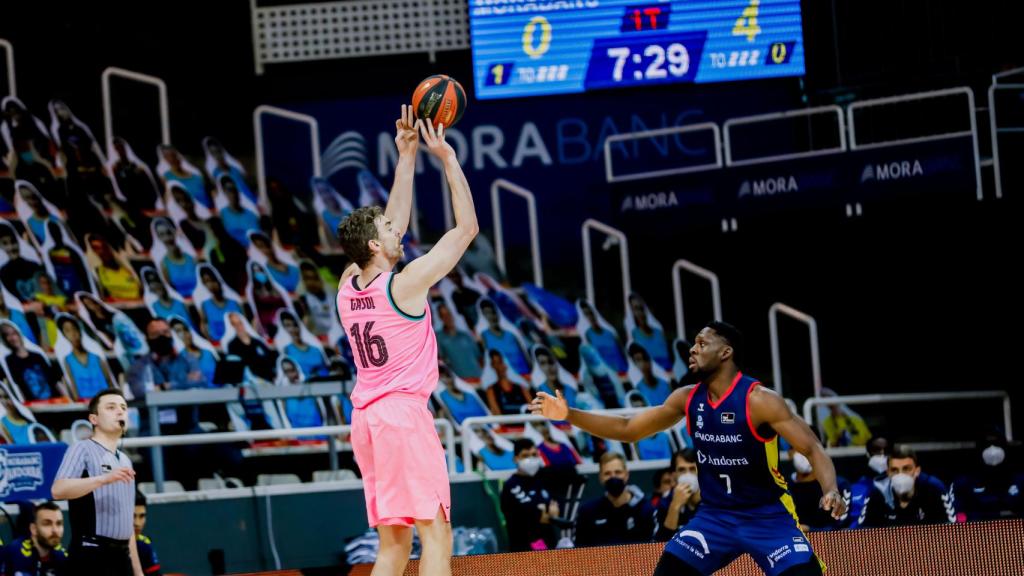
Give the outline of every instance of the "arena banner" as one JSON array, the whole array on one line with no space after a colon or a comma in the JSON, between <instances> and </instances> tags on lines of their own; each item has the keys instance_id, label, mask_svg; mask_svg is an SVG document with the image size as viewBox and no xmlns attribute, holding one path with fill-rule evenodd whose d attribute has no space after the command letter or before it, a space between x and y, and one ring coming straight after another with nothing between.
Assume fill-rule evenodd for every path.
<instances>
[{"instance_id":1,"label":"arena banner","mask_svg":"<svg viewBox=\"0 0 1024 576\"><path fill-rule=\"evenodd\" d=\"M674 89L632 94L621 91L496 101L476 101L471 94L468 108L457 126L448 131L448 139L458 154L474 192L474 199L483 229L492 228L490 191L493 181L503 179L535 192L543 243L560 243L559 250L545 251L545 266L558 264L553 260L560 257L579 264L580 226L585 218L608 218L609 189L605 181L604 144L607 137L633 132L724 121L731 116L775 111L794 106L790 81L749 84L712 86L698 93ZM392 97L362 100L295 103L284 107L311 115L319 121L323 174L355 204L359 201L355 175L365 168L389 187L395 163L394 126L403 99ZM265 122L267 175L282 177L310 164L308 146L302 145L306 127L284 120L270 119ZM616 143L612 152L630 158L641 157L657 165L704 164L715 152L699 134L654 142ZM437 239L444 224L439 165L421 152L416 183L417 203L426 240ZM509 200L510 219L505 227L506 242L526 244L529 240L527 227L510 225L520 216L526 218L520 202ZM298 179L287 182L293 190L308 188L308 183ZM557 225L547 219L557 214Z\"/></svg>"},{"instance_id":2,"label":"arena banner","mask_svg":"<svg viewBox=\"0 0 1024 576\"><path fill-rule=\"evenodd\" d=\"M813 211L810 217L838 220L845 217L846 205L897 199L919 204L925 210L934 202L972 201L976 198L975 169L972 141L969 137L838 153L792 160L711 170L695 173L613 184L611 195L613 222L627 232L642 235L647 231L668 224L696 229L719 228L722 220L774 218L781 212Z\"/></svg>"},{"instance_id":3,"label":"arena banner","mask_svg":"<svg viewBox=\"0 0 1024 576\"><path fill-rule=\"evenodd\" d=\"M3 502L26 500L51 499L51 487L68 446L63 443L41 443L28 445L7 445L0 447L0 498Z\"/></svg>"},{"instance_id":4,"label":"arena banner","mask_svg":"<svg viewBox=\"0 0 1024 576\"><path fill-rule=\"evenodd\" d=\"M633 173L714 165L717 159L712 131L698 126L739 116L792 107L786 87L759 83L757 92L745 89L746 85L718 86L697 94L657 91L635 98L622 98L623 92L490 101L471 100L466 113L448 137L466 170L483 230L492 230L491 184L502 178L535 193L545 269L570 265L582 269L580 224L589 217L641 234L655 225L718 227L722 220L826 207L824 214L841 219L847 203L921 192L963 194L972 199L975 189L973 152L969 138L942 140L730 168L715 169L612 184L606 183L604 149L608 138L642 131L688 127L694 130L640 138L612 139L609 146L615 169ZM393 124L403 100L391 98L314 102L286 106L314 117L319 122L322 172L354 205L359 203L358 173L365 170L389 187L396 159ZM305 126L274 118L265 123L267 175L274 178L296 173L295 166L311 166ZM417 167L416 198L423 240L436 241L444 227L440 166L422 150ZM505 242L512 249L530 245L525 206L520 198L502 196ZM790 135L782 134L769 145L783 153L799 149ZM308 181L298 178L288 182L289 188L308 194Z\"/></svg>"}]
</instances>

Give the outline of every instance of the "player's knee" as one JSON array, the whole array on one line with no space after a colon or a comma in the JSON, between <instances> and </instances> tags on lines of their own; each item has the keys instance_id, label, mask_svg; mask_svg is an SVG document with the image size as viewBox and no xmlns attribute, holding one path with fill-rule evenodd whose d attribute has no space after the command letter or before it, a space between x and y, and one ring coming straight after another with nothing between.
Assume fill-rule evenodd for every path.
<instances>
[{"instance_id":1,"label":"player's knee","mask_svg":"<svg viewBox=\"0 0 1024 576\"><path fill-rule=\"evenodd\" d=\"M403 526L395 525L393 526L382 526L378 527L378 532L380 539L380 545L382 550L395 550L398 554L403 550L411 550L412 542L412 528L408 526Z\"/></svg>"},{"instance_id":2,"label":"player's knee","mask_svg":"<svg viewBox=\"0 0 1024 576\"><path fill-rule=\"evenodd\" d=\"M425 545L430 546L444 548L450 548L452 544L452 532L450 523L441 518L430 521L416 521L416 527L421 539Z\"/></svg>"},{"instance_id":3,"label":"player's knee","mask_svg":"<svg viewBox=\"0 0 1024 576\"><path fill-rule=\"evenodd\" d=\"M822 576L823 572L819 563L816 559L790 568L779 574L779 576Z\"/></svg>"},{"instance_id":4,"label":"player's knee","mask_svg":"<svg viewBox=\"0 0 1024 576\"><path fill-rule=\"evenodd\" d=\"M701 572L678 557L668 552L663 552L653 576L704 576Z\"/></svg>"}]
</instances>

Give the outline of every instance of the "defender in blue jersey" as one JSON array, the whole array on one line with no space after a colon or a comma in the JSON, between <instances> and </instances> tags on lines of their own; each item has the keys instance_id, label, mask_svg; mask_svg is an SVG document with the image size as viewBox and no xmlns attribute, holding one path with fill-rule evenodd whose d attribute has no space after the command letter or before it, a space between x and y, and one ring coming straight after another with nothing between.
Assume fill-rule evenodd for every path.
<instances>
[{"instance_id":1,"label":"defender in blue jersey","mask_svg":"<svg viewBox=\"0 0 1024 576\"><path fill-rule=\"evenodd\" d=\"M811 462L824 494L819 505L839 519L847 507L837 488L834 466L811 429L792 413L782 398L739 370L738 363L742 347L740 331L728 324L714 321L700 331L690 352L689 367L700 383L675 390L663 404L627 418L595 414L569 408L560 394L556 398L540 391L530 406L531 412L555 420L565 420L596 436L632 443L677 424L685 416L697 455L698 479L702 500L693 519L680 529L668 543L653 576L684 576L709 575L747 552L768 576L820 576L825 568L812 551L806 535L800 530L795 508L785 480L778 470L780 435Z\"/></svg>"}]
</instances>

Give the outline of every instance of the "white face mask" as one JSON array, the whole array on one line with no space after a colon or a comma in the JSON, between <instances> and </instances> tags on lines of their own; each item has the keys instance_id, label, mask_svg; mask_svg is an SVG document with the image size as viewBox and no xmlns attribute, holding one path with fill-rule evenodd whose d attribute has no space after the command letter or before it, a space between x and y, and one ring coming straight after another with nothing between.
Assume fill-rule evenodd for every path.
<instances>
[{"instance_id":1,"label":"white face mask","mask_svg":"<svg viewBox=\"0 0 1024 576\"><path fill-rule=\"evenodd\" d=\"M869 468L879 474L885 473L887 469L887 457L883 454L878 454L870 456L868 463Z\"/></svg>"},{"instance_id":2,"label":"white face mask","mask_svg":"<svg viewBox=\"0 0 1024 576\"><path fill-rule=\"evenodd\" d=\"M517 465L517 469L524 474L528 476L535 476L541 467L543 467L543 462L541 458L537 457L527 457L518 461Z\"/></svg>"},{"instance_id":3,"label":"white face mask","mask_svg":"<svg viewBox=\"0 0 1024 576\"><path fill-rule=\"evenodd\" d=\"M808 459L802 454L796 451L793 456L793 461L796 471L801 474L808 474L813 470L812 466Z\"/></svg>"},{"instance_id":4,"label":"white face mask","mask_svg":"<svg viewBox=\"0 0 1024 576\"><path fill-rule=\"evenodd\" d=\"M687 472L679 475L677 479L677 484L685 484L689 486L691 490L691 492L695 493L699 491L698 479L697 475L692 473Z\"/></svg>"},{"instance_id":5,"label":"white face mask","mask_svg":"<svg viewBox=\"0 0 1024 576\"><path fill-rule=\"evenodd\" d=\"M913 491L915 480L911 475L904 473L900 473L891 477L890 479L893 492L898 496L903 496L909 494Z\"/></svg>"},{"instance_id":6,"label":"white face mask","mask_svg":"<svg viewBox=\"0 0 1024 576\"><path fill-rule=\"evenodd\" d=\"M999 466L1005 459L1005 450L999 446L991 445L982 452L982 458L986 465L991 466Z\"/></svg>"}]
</instances>

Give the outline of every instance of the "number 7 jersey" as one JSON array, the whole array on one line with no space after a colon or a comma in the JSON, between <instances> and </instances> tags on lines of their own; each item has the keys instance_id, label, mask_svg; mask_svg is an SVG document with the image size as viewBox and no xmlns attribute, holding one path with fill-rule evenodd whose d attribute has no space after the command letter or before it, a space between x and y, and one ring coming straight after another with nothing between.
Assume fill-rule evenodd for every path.
<instances>
[{"instance_id":1,"label":"number 7 jersey","mask_svg":"<svg viewBox=\"0 0 1024 576\"><path fill-rule=\"evenodd\" d=\"M778 433L763 423L758 430L754 428L750 412L749 396L760 382L739 372L730 387L717 402L711 400L707 384L701 383L692 389L686 405L687 425L697 453L698 481L702 497L702 506L731 509L750 508L779 502L783 496L789 497L787 483L779 471Z\"/></svg>"},{"instance_id":2,"label":"number 7 jersey","mask_svg":"<svg viewBox=\"0 0 1024 576\"><path fill-rule=\"evenodd\" d=\"M438 384L438 359L436 339L432 325L430 307L425 303L423 312L416 317L398 308L391 295L391 287L395 274L391 272L383 272L361 289L358 284L358 275L354 275L340 288L337 298L338 313L352 350L356 371L356 384L351 396L353 407L360 409L391 393L421 396L426 401Z\"/></svg>"}]
</instances>

